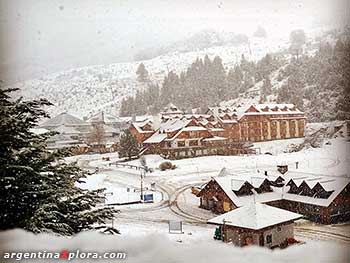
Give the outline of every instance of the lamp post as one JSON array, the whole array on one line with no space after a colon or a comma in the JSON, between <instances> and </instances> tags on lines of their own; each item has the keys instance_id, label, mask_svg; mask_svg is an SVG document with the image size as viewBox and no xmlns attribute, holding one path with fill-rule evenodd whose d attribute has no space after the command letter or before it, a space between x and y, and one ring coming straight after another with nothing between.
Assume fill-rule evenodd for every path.
<instances>
[{"instance_id":1,"label":"lamp post","mask_svg":"<svg viewBox=\"0 0 350 263\"><path fill-rule=\"evenodd\" d=\"M145 201L144 200L143 191L143 172L144 170L142 166L140 169L141 172L140 177L141 196L141 202Z\"/></svg>"}]
</instances>

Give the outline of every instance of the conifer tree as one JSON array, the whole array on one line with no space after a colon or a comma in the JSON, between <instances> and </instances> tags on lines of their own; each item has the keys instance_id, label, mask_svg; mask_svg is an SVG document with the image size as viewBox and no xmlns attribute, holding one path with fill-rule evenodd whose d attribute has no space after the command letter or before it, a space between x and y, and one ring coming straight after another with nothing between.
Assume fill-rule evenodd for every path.
<instances>
[{"instance_id":1,"label":"conifer tree","mask_svg":"<svg viewBox=\"0 0 350 263\"><path fill-rule=\"evenodd\" d=\"M148 71L146 69L145 65L142 63L140 63L136 72L137 76L137 80L140 82L147 82L149 80Z\"/></svg>"},{"instance_id":2,"label":"conifer tree","mask_svg":"<svg viewBox=\"0 0 350 263\"><path fill-rule=\"evenodd\" d=\"M119 156L123 158L123 157L127 157L129 161L130 160L131 160L133 156L137 156L139 154L140 148L135 137L133 136L129 130L124 130L123 134L121 136L120 141L120 145Z\"/></svg>"},{"instance_id":3,"label":"conifer tree","mask_svg":"<svg viewBox=\"0 0 350 263\"><path fill-rule=\"evenodd\" d=\"M112 219L114 210L105 208L96 208L97 204L103 202L102 190L90 191L79 188L76 184L83 183L86 173L73 163L68 164L62 160L70 153L66 151L49 151L46 147L46 141L54 133L47 133L39 135L32 132L42 117L49 117L41 107L52 105L45 99L26 101L22 99L12 100L9 93L16 89L0 89L0 94L0 211L0 229L22 228L36 233L43 232L49 232L64 235L72 235L84 230L93 228L93 224L102 224L108 219Z\"/></svg>"}]
</instances>

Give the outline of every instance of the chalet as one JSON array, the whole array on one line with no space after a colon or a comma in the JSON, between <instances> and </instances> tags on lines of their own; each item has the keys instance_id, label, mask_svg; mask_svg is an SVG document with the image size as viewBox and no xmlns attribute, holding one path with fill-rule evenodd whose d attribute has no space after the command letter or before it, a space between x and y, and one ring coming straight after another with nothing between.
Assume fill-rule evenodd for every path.
<instances>
[{"instance_id":1,"label":"chalet","mask_svg":"<svg viewBox=\"0 0 350 263\"><path fill-rule=\"evenodd\" d=\"M80 132L83 134L88 134L90 131L91 125L88 123L74 116L69 114L66 112L62 112L62 113L48 120L41 124L40 125L41 128L44 128L51 131L56 129L60 127L60 126L64 126L68 128L71 128Z\"/></svg>"},{"instance_id":2,"label":"chalet","mask_svg":"<svg viewBox=\"0 0 350 263\"><path fill-rule=\"evenodd\" d=\"M119 145L120 137L119 120L120 119L110 114L108 114L102 111L94 115L85 121L91 124L92 129L92 133L89 137L89 144L94 151L103 152L112 152L117 150Z\"/></svg>"},{"instance_id":3,"label":"chalet","mask_svg":"<svg viewBox=\"0 0 350 263\"><path fill-rule=\"evenodd\" d=\"M153 123L153 122L149 120L144 120L146 121L136 122L132 122L129 128L129 130L134 136L139 144L140 144L144 141L150 137L154 134Z\"/></svg>"},{"instance_id":4,"label":"chalet","mask_svg":"<svg viewBox=\"0 0 350 263\"><path fill-rule=\"evenodd\" d=\"M101 123L110 127L114 128L114 131L117 131L119 135L119 133L123 125L122 122L124 121L120 118L111 114L106 113L102 111L100 112L99 112L87 119L86 118L86 122L93 124L101 124Z\"/></svg>"},{"instance_id":5,"label":"chalet","mask_svg":"<svg viewBox=\"0 0 350 263\"><path fill-rule=\"evenodd\" d=\"M305 118L304 114L300 111L292 104L268 104L248 105L247 107L231 108L211 108L204 114L185 114L181 111L173 104L169 104L161 113L159 117L153 117L152 120L136 121L132 122L129 128L130 132L135 136L139 144L143 144L141 153L161 154L166 157L171 158L182 158L216 154L225 155L231 155L243 153L253 153L251 142L290 138L294 138L304 136Z\"/></svg>"},{"instance_id":6,"label":"chalet","mask_svg":"<svg viewBox=\"0 0 350 263\"><path fill-rule=\"evenodd\" d=\"M97 143L98 150L103 149L103 152L115 150L114 145L119 141L119 131L113 127L104 123L105 120L108 124L107 118L109 115L102 114L96 115L87 121L84 121L66 112L64 112L46 121L40 125L41 129L57 132L58 133L48 139L48 148L53 149L68 148L72 148L74 153L78 154L82 154L93 150ZM95 131L96 127L100 128L98 132Z\"/></svg>"},{"instance_id":7,"label":"chalet","mask_svg":"<svg viewBox=\"0 0 350 263\"><path fill-rule=\"evenodd\" d=\"M350 220L350 179L343 177L333 177L290 171L283 174L277 173L273 171L269 171L264 173L238 175L222 172L207 183L197 195L200 199L200 207L218 213L223 213L245 205L253 200L273 206L295 212L303 215L310 220L326 224L330 223L341 222Z\"/></svg>"},{"instance_id":8,"label":"chalet","mask_svg":"<svg viewBox=\"0 0 350 263\"><path fill-rule=\"evenodd\" d=\"M226 138L213 135L209 130L194 118L189 119L185 118L180 119L170 119L161 123L160 126L152 135L142 142L144 149L144 153L155 153L163 155L169 158L181 158L199 156L213 154L218 154L224 146Z\"/></svg>"},{"instance_id":9,"label":"chalet","mask_svg":"<svg viewBox=\"0 0 350 263\"><path fill-rule=\"evenodd\" d=\"M301 215L296 213L259 203L252 202L246 205L209 220L207 223L217 225L219 226L220 235L222 242L231 243L236 246L256 245L271 248L287 246L289 242L294 240L294 221L303 217Z\"/></svg>"},{"instance_id":10,"label":"chalet","mask_svg":"<svg viewBox=\"0 0 350 263\"><path fill-rule=\"evenodd\" d=\"M62 112L62 113L46 121L40 125L40 128L46 129L52 131L59 133L48 139L48 148L51 149L70 148L74 148L74 153L79 154L88 152L89 148L86 142L90 132L91 127L90 124L66 112Z\"/></svg>"}]
</instances>

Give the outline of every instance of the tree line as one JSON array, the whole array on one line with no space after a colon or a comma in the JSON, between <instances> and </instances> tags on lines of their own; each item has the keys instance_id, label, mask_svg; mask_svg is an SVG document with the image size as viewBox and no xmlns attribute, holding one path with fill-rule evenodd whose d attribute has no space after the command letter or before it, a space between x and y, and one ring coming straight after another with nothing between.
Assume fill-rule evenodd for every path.
<instances>
[{"instance_id":1,"label":"tree line","mask_svg":"<svg viewBox=\"0 0 350 263\"><path fill-rule=\"evenodd\" d=\"M305 36L300 32L293 35L299 42L292 45L289 51L291 55L290 60L281 55L267 55L257 62L249 61L242 55L240 62L232 68L228 69L224 67L221 58L217 56L211 60L207 55L203 59L197 58L187 70L178 74L172 71L165 76L160 86L150 81L145 67L141 64L138 70L138 81L146 83L147 89L137 91L136 95L123 99L120 112L121 116L126 116L159 113L170 101L186 112L194 108L200 108L205 109L209 106L213 106L225 100L236 99L239 95L244 97L251 96L246 92L258 82L263 81L260 90L260 103L272 100L268 96L273 95L272 99L280 103L293 103L307 114L309 121L324 121L338 119L350 119L349 77L350 59L350 41L346 38L339 38L334 45L321 41L316 52L310 55L302 50ZM277 72L277 80L281 85L272 89L271 75L273 71Z\"/></svg>"},{"instance_id":2,"label":"tree line","mask_svg":"<svg viewBox=\"0 0 350 263\"><path fill-rule=\"evenodd\" d=\"M350 119L350 71L350 41L338 39L334 46L326 42L320 44L316 53L312 55L304 55L297 57L293 57L288 65L279 71L278 80L286 80L277 93L277 102L284 102L289 101L295 104L306 112L309 121L321 121Z\"/></svg>"},{"instance_id":3,"label":"tree line","mask_svg":"<svg viewBox=\"0 0 350 263\"><path fill-rule=\"evenodd\" d=\"M215 105L222 101L236 98L239 94L244 92L253 87L255 83L262 80L266 82L266 86L268 86L270 73L280 67L283 63L282 58L268 54L257 62L249 61L242 54L240 62L234 67L229 69L225 68L220 57L218 55L211 60L207 54L204 58L197 58L187 70L178 74L171 70L164 78L160 87L159 85L149 81L147 70L143 64L141 63L137 71L138 81L146 83L147 89L137 91L136 96L131 96L122 100L120 115L125 116L144 114L152 114L157 113L163 109L169 102L176 104L181 110L188 111L193 108L204 108ZM271 91L266 88L266 92Z\"/></svg>"}]
</instances>

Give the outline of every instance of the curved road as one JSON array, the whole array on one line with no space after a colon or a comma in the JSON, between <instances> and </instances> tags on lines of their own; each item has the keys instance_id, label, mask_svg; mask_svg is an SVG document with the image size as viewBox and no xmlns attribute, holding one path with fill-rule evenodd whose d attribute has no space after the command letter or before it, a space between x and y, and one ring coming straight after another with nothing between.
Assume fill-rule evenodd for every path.
<instances>
[{"instance_id":1,"label":"curved road","mask_svg":"<svg viewBox=\"0 0 350 263\"><path fill-rule=\"evenodd\" d=\"M140 218L134 217L133 214L139 212L154 212L168 208L170 212L183 219L185 223L196 225L207 225L206 223L207 219L187 212L179 204L179 198L183 195L185 191L190 189L193 186L198 186L203 184L202 180L177 187L166 181L170 178L166 178L161 180L156 180L156 190L162 193L162 200L159 202L143 208L134 208L122 209L123 218L137 221L140 220L150 222L159 222L164 223L168 221L164 219L156 219L151 217L150 219L144 217ZM350 243L350 236L329 231L310 228L303 226L295 226L295 231L297 236L310 238L313 239L327 240L340 241ZM90 170L95 168L90 166L90 162L95 160L80 160L80 166ZM111 172L111 171L120 172L135 177L140 177L137 175L116 169L106 168L108 169L101 169L100 172L106 171ZM154 182L154 179L159 179L158 177L146 176L144 179L145 183L149 183ZM325 166L329 167L333 167L339 164L339 160L331 160L332 162ZM238 166L236 172L244 170L245 171L252 170ZM260 169L267 168L271 168L271 165L266 165L262 168L260 165ZM218 172L216 169L205 171L207 172ZM119 184L123 185L126 183L121 180ZM194 172L196 175L198 172Z\"/></svg>"}]
</instances>

